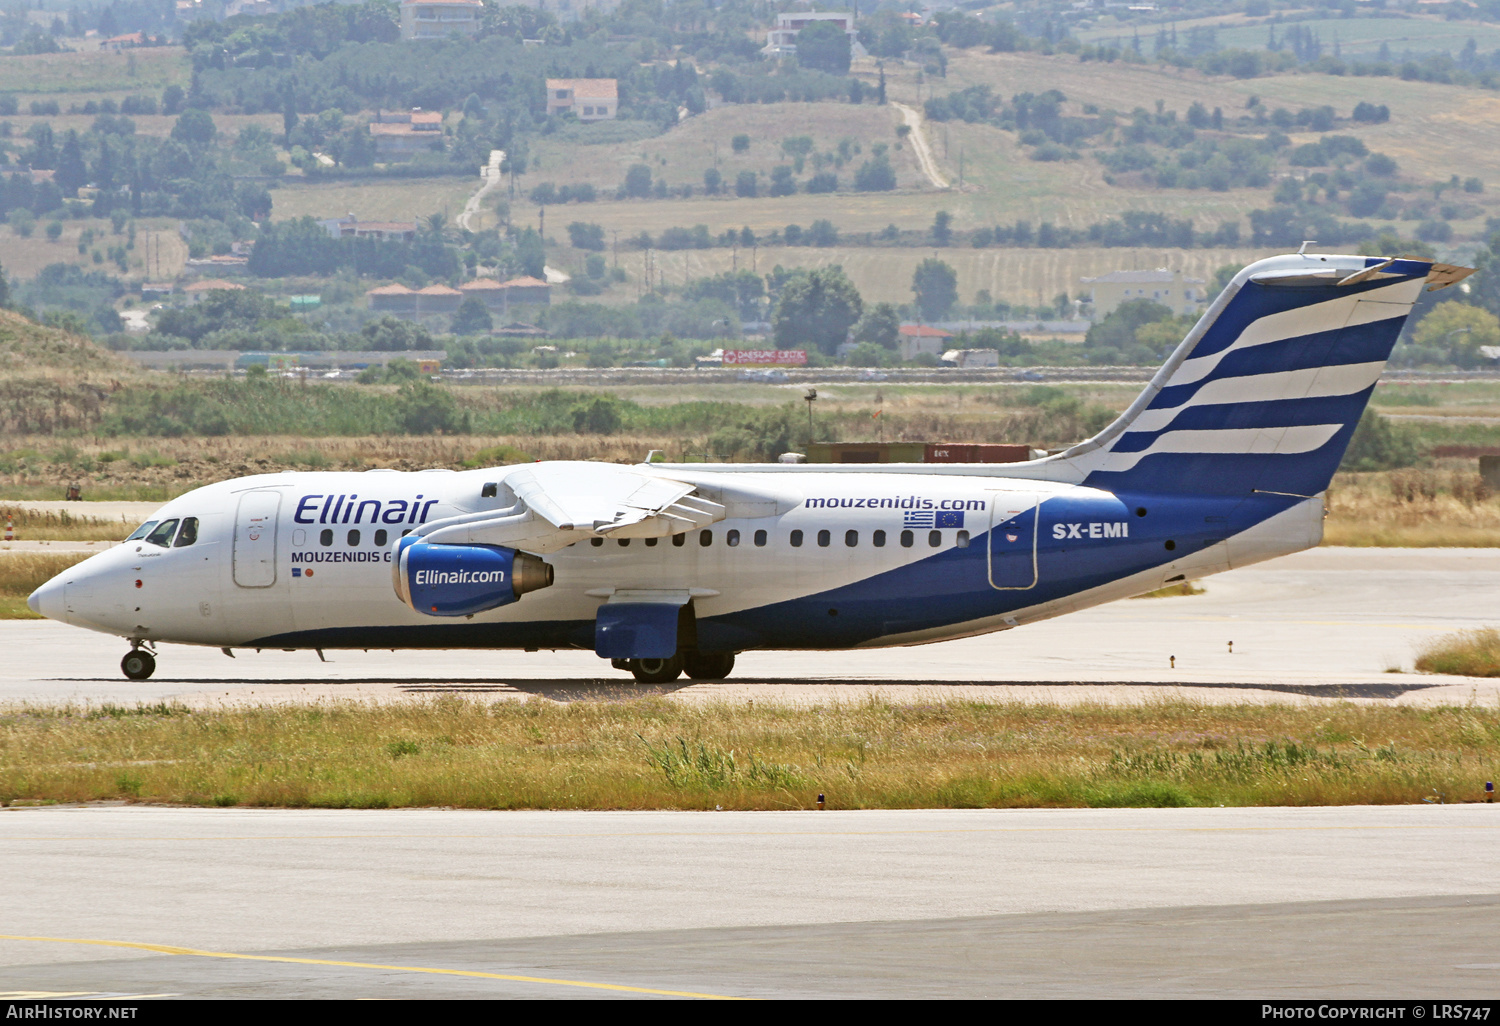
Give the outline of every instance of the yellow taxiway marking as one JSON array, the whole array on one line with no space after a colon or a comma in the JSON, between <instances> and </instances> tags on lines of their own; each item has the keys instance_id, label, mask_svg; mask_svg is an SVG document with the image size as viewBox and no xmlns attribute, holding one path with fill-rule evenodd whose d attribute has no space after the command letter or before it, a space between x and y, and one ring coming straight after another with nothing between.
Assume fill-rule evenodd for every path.
<instances>
[{"instance_id":1,"label":"yellow taxiway marking","mask_svg":"<svg viewBox=\"0 0 1500 1026\"><path fill-rule=\"evenodd\" d=\"M561 979L491 973L478 971L395 965L210 951L182 947L125 941L10 935L0 935L0 940L77 944L142 950L165 954L266 962L345 967L499 980L653 995L723 1000L738 1000L730 996Z\"/></svg>"}]
</instances>

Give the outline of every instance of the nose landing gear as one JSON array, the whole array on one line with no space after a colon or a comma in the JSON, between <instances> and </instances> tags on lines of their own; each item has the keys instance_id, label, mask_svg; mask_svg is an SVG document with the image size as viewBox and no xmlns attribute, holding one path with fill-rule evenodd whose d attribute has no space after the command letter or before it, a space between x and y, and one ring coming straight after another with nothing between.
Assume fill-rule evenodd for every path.
<instances>
[{"instance_id":1,"label":"nose landing gear","mask_svg":"<svg viewBox=\"0 0 1500 1026\"><path fill-rule=\"evenodd\" d=\"M151 677L155 669L155 663L154 654L136 646L121 660L121 670L129 680L145 680Z\"/></svg>"}]
</instances>

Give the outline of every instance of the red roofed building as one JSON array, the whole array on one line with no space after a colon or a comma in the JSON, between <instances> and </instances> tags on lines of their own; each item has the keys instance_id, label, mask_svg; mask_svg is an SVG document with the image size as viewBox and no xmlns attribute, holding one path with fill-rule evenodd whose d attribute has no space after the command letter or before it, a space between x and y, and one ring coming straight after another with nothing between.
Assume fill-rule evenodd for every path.
<instances>
[{"instance_id":1,"label":"red roofed building","mask_svg":"<svg viewBox=\"0 0 1500 1026\"><path fill-rule=\"evenodd\" d=\"M443 143L443 115L439 112L430 112L415 108L408 112L377 112L376 118L369 124L369 131L375 143L377 158L383 161L407 160L417 153L426 150L440 150Z\"/></svg>"},{"instance_id":2,"label":"red roofed building","mask_svg":"<svg viewBox=\"0 0 1500 1026\"><path fill-rule=\"evenodd\" d=\"M582 121L595 121L614 118L618 108L618 96L617 79L546 79L548 115L571 111Z\"/></svg>"},{"instance_id":3,"label":"red roofed building","mask_svg":"<svg viewBox=\"0 0 1500 1026\"><path fill-rule=\"evenodd\" d=\"M187 298L189 304L194 304L200 301L213 291L242 291L246 289L244 285L221 279L205 279L191 284L183 288L182 292Z\"/></svg>"},{"instance_id":4,"label":"red roofed building","mask_svg":"<svg viewBox=\"0 0 1500 1026\"><path fill-rule=\"evenodd\" d=\"M898 350L903 361L909 361L919 354L928 353L936 357L947 349L946 342L954 336L951 332L922 324L902 324L898 330Z\"/></svg>"}]
</instances>

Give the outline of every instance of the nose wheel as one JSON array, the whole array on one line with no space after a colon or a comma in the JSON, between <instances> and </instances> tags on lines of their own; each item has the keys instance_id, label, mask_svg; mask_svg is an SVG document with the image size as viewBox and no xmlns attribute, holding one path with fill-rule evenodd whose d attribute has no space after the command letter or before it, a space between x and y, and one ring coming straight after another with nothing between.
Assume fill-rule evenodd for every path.
<instances>
[{"instance_id":1,"label":"nose wheel","mask_svg":"<svg viewBox=\"0 0 1500 1026\"><path fill-rule=\"evenodd\" d=\"M139 648L133 650L122 659L121 666L122 671L129 680L144 680L150 678L154 672L156 664L153 654Z\"/></svg>"}]
</instances>

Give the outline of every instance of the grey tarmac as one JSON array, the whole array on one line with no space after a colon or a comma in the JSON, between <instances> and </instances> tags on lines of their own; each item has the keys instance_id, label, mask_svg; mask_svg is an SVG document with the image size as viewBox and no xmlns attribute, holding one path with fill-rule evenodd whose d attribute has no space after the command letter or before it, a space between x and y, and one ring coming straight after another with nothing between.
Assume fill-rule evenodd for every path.
<instances>
[{"instance_id":1,"label":"grey tarmac","mask_svg":"<svg viewBox=\"0 0 1500 1026\"><path fill-rule=\"evenodd\" d=\"M1500 809L1481 804L1292 809L966 810L753 813L230 810L117 807L23 809L0 812L0 870L12 884L0 950L0 992L233 997L621 997L671 994L737 997L1176 997L1477 999L1496 996L1500 959L1500 890L1493 873ZM75 943L88 940L166 947L178 953Z\"/></svg>"},{"instance_id":2,"label":"grey tarmac","mask_svg":"<svg viewBox=\"0 0 1500 1026\"><path fill-rule=\"evenodd\" d=\"M641 686L588 651L330 651L326 653L237 650L232 661L215 649L163 644L152 680L129 683L117 667L128 647L123 640L52 622L0 621L7 659L0 663L0 702L154 702L172 699L194 705L340 699L398 700L448 694L497 699L620 698L661 691L685 701L722 699L812 703L880 696L900 701L946 698L1059 702L1136 702L1179 696L1212 702L1316 701L1326 698L1429 704L1500 703L1500 681L1412 674L1421 646L1446 633L1500 624L1500 549L1376 549L1320 548L1208 578L1203 595L1122 601L1009 631L925 646L836 652L752 652L741 654L731 680L715 683L676 682L666 688Z\"/></svg>"}]
</instances>

